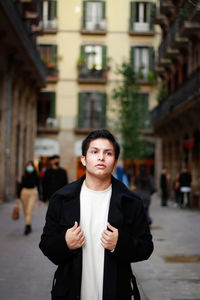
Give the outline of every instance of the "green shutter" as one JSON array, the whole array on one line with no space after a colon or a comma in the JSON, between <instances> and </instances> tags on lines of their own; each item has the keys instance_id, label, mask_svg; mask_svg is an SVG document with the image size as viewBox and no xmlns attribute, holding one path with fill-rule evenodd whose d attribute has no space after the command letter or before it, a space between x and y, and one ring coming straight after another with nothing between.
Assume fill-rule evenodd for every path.
<instances>
[{"instance_id":1,"label":"green shutter","mask_svg":"<svg viewBox=\"0 0 200 300\"><path fill-rule=\"evenodd\" d=\"M134 2L130 2L130 30L134 31L135 14L136 12L136 3Z\"/></svg>"},{"instance_id":2,"label":"green shutter","mask_svg":"<svg viewBox=\"0 0 200 300\"><path fill-rule=\"evenodd\" d=\"M155 3L149 3L148 15L149 29L150 31L154 31L154 27L155 17L156 7Z\"/></svg>"},{"instance_id":3,"label":"green shutter","mask_svg":"<svg viewBox=\"0 0 200 300\"><path fill-rule=\"evenodd\" d=\"M149 71L153 72L154 68L154 48L153 47L149 47Z\"/></svg>"},{"instance_id":4,"label":"green shutter","mask_svg":"<svg viewBox=\"0 0 200 300\"><path fill-rule=\"evenodd\" d=\"M101 109L101 122L100 126L101 128L105 128L106 126L106 111L107 101L107 97L106 93L102 93Z\"/></svg>"},{"instance_id":5,"label":"green shutter","mask_svg":"<svg viewBox=\"0 0 200 300\"><path fill-rule=\"evenodd\" d=\"M102 65L104 69L106 69L107 61L107 47L106 46L102 46Z\"/></svg>"},{"instance_id":6,"label":"green shutter","mask_svg":"<svg viewBox=\"0 0 200 300\"><path fill-rule=\"evenodd\" d=\"M55 114L56 116L55 111L55 103L56 105L55 100L56 96L55 92L51 92L50 95L50 118L55 118Z\"/></svg>"},{"instance_id":7,"label":"green shutter","mask_svg":"<svg viewBox=\"0 0 200 300\"><path fill-rule=\"evenodd\" d=\"M102 18L105 19L106 17L106 2L104 1L102 1Z\"/></svg>"},{"instance_id":8,"label":"green shutter","mask_svg":"<svg viewBox=\"0 0 200 300\"><path fill-rule=\"evenodd\" d=\"M57 45L52 45L52 60L57 66Z\"/></svg>"},{"instance_id":9,"label":"green shutter","mask_svg":"<svg viewBox=\"0 0 200 300\"><path fill-rule=\"evenodd\" d=\"M134 57L135 47L132 46L131 49L130 56L130 60L131 64L133 67L133 69L135 69L134 66L135 68Z\"/></svg>"},{"instance_id":10,"label":"green shutter","mask_svg":"<svg viewBox=\"0 0 200 300\"><path fill-rule=\"evenodd\" d=\"M57 18L57 1L55 0L54 3L54 18Z\"/></svg>"},{"instance_id":11,"label":"green shutter","mask_svg":"<svg viewBox=\"0 0 200 300\"><path fill-rule=\"evenodd\" d=\"M78 97L78 128L83 128L84 126L84 99L85 93L83 93L79 92Z\"/></svg>"},{"instance_id":12,"label":"green shutter","mask_svg":"<svg viewBox=\"0 0 200 300\"><path fill-rule=\"evenodd\" d=\"M82 16L82 28L85 29L86 29L86 9L87 1L83 1Z\"/></svg>"}]
</instances>

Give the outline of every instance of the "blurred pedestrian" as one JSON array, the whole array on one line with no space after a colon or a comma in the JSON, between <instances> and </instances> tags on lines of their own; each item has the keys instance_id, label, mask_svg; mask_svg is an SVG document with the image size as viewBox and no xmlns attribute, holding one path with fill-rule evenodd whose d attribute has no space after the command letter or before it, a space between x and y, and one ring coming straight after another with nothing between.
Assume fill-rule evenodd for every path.
<instances>
[{"instance_id":1,"label":"blurred pedestrian","mask_svg":"<svg viewBox=\"0 0 200 300\"><path fill-rule=\"evenodd\" d=\"M144 207L146 214L147 220L149 225L152 224L152 219L150 216L150 214L149 209L151 201L151 195L156 191L153 179L151 175L147 174L146 170L147 169L143 166L140 167L140 172L138 176L136 176L135 183L136 189L135 193L140 196L140 197L143 201Z\"/></svg>"},{"instance_id":2,"label":"blurred pedestrian","mask_svg":"<svg viewBox=\"0 0 200 300\"><path fill-rule=\"evenodd\" d=\"M169 175L167 173L167 169L164 167L163 166L162 172L160 177L160 181L161 195L161 206L167 206L168 196L169 194L168 189L168 185Z\"/></svg>"},{"instance_id":3,"label":"blurred pedestrian","mask_svg":"<svg viewBox=\"0 0 200 300\"><path fill-rule=\"evenodd\" d=\"M127 175L123 166L123 163L121 162L120 161L116 167L115 174L115 178L116 178L120 181L124 183L128 188L129 186L129 184L128 175Z\"/></svg>"},{"instance_id":4,"label":"blurred pedestrian","mask_svg":"<svg viewBox=\"0 0 200 300\"><path fill-rule=\"evenodd\" d=\"M20 199L22 202L25 220L25 227L24 234L27 235L31 233L32 229L31 223L32 221L32 217L34 206L36 201L39 197L40 193L40 180L33 163L33 161L28 161L26 165L25 171L21 181L20 188Z\"/></svg>"},{"instance_id":5,"label":"blurred pedestrian","mask_svg":"<svg viewBox=\"0 0 200 300\"><path fill-rule=\"evenodd\" d=\"M188 169L189 168L185 168L181 174L180 175L179 182L180 186L181 198L181 207L190 207L190 197L191 187L192 177Z\"/></svg>"},{"instance_id":6,"label":"blurred pedestrian","mask_svg":"<svg viewBox=\"0 0 200 300\"><path fill-rule=\"evenodd\" d=\"M91 132L82 143L82 154L81 161L86 169L86 175L74 182L64 187L54 194L50 200L46 218L46 223L41 237L40 248L49 259L58 266L53 282L52 300L72 300L76 299L89 300L131 300L133 294L135 300L140 300L139 291L131 267L131 263L148 259L153 250L152 237L149 230L141 200L123 184L111 175L113 170L116 165L120 150L117 142L109 131L103 129Z\"/></svg>"},{"instance_id":7,"label":"blurred pedestrian","mask_svg":"<svg viewBox=\"0 0 200 300\"><path fill-rule=\"evenodd\" d=\"M43 201L45 202L49 201L50 197L59 189L68 183L68 178L67 171L64 169L60 167L60 156L56 155L53 156L49 158L50 168L45 171L42 182L43 197Z\"/></svg>"},{"instance_id":8,"label":"blurred pedestrian","mask_svg":"<svg viewBox=\"0 0 200 300\"><path fill-rule=\"evenodd\" d=\"M175 201L173 206L176 208L179 207L180 203L180 186L179 179L180 175L181 174L177 173L173 182L174 197Z\"/></svg>"}]
</instances>

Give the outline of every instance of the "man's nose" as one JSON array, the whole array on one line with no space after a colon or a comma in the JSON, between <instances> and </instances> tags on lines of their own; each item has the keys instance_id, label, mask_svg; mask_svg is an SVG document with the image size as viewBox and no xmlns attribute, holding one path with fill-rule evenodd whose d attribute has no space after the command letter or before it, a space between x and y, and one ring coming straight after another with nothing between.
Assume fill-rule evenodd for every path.
<instances>
[{"instance_id":1,"label":"man's nose","mask_svg":"<svg viewBox=\"0 0 200 300\"><path fill-rule=\"evenodd\" d=\"M104 153L102 152L99 153L99 158L100 160L104 160Z\"/></svg>"}]
</instances>

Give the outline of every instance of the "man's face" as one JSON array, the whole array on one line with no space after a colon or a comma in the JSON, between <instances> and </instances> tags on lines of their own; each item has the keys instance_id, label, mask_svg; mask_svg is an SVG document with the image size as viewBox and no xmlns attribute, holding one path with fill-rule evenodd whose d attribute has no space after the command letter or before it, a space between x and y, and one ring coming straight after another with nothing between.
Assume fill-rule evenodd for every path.
<instances>
[{"instance_id":1,"label":"man's face","mask_svg":"<svg viewBox=\"0 0 200 300\"><path fill-rule=\"evenodd\" d=\"M91 176L99 177L100 178L104 178L110 175L111 175L112 172L117 162L115 159L115 154L113 144L108 140L103 138L99 138L92 141L91 142L87 151L87 152L86 156L82 156L81 159L82 163L86 168L86 174L88 174Z\"/></svg>"}]
</instances>

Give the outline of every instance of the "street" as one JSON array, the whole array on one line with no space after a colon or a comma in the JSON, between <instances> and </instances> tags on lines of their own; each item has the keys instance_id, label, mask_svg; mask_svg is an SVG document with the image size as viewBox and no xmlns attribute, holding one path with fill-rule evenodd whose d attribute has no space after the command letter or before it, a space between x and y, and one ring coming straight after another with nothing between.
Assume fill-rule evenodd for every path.
<instances>
[{"instance_id":1,"label":"street","mask_svg":"<svg viewBox=\"0 0 200 300\"><path fill-rule=\"evenodd\" d=\"M193 210L174 208L170 202L168 207L160 207L159 199L156 194L152 200L151 215L153 219L152 230L155 248L154 252L149 260L141 263L134 264L133 269L137 279L142 296L142 300L195 300L200 299L200 236L199 232L200 214L199 210ZM23 236L24 222L21 209L21 215L18 221L11 220L11 214L14 203L5 203L0 205L0 240L1 238L0 249L1 253L0 260L0 300L50 300L50 291L54 271L56 267L44 257L38 246L45 218L46 206L42 204L40 207L36 206L34 211L33 220L33 232L28 236ZM176 262L166 262L173 258ZM185 260L185 262L177 262L178 260ZM193 262L187 262L188 259Z\"/></svg>"}]
</instances>

